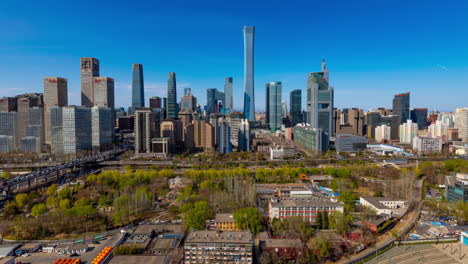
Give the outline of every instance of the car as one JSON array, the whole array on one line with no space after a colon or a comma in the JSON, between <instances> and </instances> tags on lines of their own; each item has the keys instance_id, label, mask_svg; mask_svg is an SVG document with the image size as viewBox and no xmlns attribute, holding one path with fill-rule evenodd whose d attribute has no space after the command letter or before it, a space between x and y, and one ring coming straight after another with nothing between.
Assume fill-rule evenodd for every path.
<instances>
[{"instance_id":1,"label":"car","mask_svg":"<svg viewBox=\"0 0 468 264\"><path fill-rule=\"evenodd\" d=\"M75 253L70 254L70 257L74 257L79 256L79 254L75 252Z\"/></svg>"},{"instance_id":2,"label":"car","mask_svg":"<svg viewBox=\"0 0 468 264\"><path fill-rule=\"evenodd\" d=\"M24 254L22 254L21 257L27 257L32 256L30 254L26 253Z\"/></svg>"},{"instance_id":3,"label":"car","mask_svg":"<svg viewBox=\"0 0 468 264\"><path fill-rule=\"evenodd\" d=\"M92 241L92 244L96 245L101 243L98 241Z\"/></svg>"}]
</instances>

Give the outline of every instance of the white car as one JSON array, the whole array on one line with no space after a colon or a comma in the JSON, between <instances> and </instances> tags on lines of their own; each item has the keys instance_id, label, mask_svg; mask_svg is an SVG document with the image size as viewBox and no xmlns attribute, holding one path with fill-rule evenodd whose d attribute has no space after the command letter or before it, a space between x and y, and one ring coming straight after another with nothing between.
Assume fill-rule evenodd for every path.
<instances>
[{"instance_id":1,"label":"white car","mask_svg":"<svg viewBox=\"0 0 468 264\"><path fill-rule=\"evenodd\" d=\"M26 253L21 255L23 257L27 257L32 256L30 254Z\"/></svg>"}]
</instances>

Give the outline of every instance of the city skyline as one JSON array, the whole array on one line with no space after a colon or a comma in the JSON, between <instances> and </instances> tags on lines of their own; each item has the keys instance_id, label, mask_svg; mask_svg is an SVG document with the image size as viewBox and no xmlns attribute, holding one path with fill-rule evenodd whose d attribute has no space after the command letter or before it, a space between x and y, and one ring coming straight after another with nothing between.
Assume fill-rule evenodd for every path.
<instances>
[{"instance_id":1,"label":"city skyline","mask_svg":"<svg viewBox=\"0 0 468 264\"><path fill-rule=\"evenodd\" d=\"M99 29L108 26L109 32L86 27L88 22L78 25L73 24L61 13L54 15L55 19L44 19L47 15L46 5L31 2L32 10L24 10L17 4L0 5L0 20L10 26L0 30L5 41L0 46L0 55L13 64L0 66L0 71L5 75L0 86L6 96L41 90L42 78L46 76L59 76L67 79L70 93L69 104L79 105L80 78L77 61L81 57L94 57L100 60L102 76L112 76L115 80L116 94L131 94L131 72L127 69L131 63L139 62L145 65L145 97L165 95L167 72L176 72L178 76L178 94L181 95L184 88L191 87L203 106L206 88L217 88L222 91L225 76L233 76L233 97L243 99L243 54L242 25L256 25L255 76L255 97L264 98L263 84L272 80L280 80L283 85L282 99L289 103L289 92L299 88L305 96L307 74L317 70L315 61L326 58L333 73L332 86L336 88L335 105L339 108L359 107L365 109L381 106L391 108L391 97L396 94L409 91L412 95L411 107L425 107L444 111L463 106L463 96L452 96L451 92L433 96L441 86L461 95L465 95L468 77L463 74L468 67L462 63L468 59L468 54L464 48L468 40L455 31L467 27L462 15L468 6L461 3L456 10L431 3L422 5L397 1L394 8L388 3L369 3L376 10L386 10L386 16L360 11L344 2L339 5L321 3L320 17L339 17L339 21L324 24L322 29L317 30L328 40L322 43L312 42L305 29L311 25L306 19L305 10L312 5L303 3L299 8L287 7L298 14L291 22L278 23L257 12L262 8L259 4L252 4L252 10L241 16L239 11L243 3L237 3L228 11L215 4L203 11L207 18L187 27L184 21L170 24L186 14L189 9L201 9L190 5L186 9L164 4L160 10L170 10L174 16L164 21L154 29L144 26L138 31L147 30L157 36L172 31L166 44L147 38L138 50L133 49L127 41L116 41L116 30L102 18L97 21ZM131 105L130 96L116 96L116 106L126 107ZM79 38L85 29L96 41L96 45L89 45ZM140 16L145 21L160 11L148 7ZM289 36L274 43L268 39L276 31L278 36ZM243 110L243 100L234 100L234 110ZM343 24L359 17L363 18L354 22L357 29L353 29ZM443 25L431 20L434 15L445 17ZM125 5L114 9L118 13L127 8L134 17L133 9ZM255 107L258 111L264 109L264 100L257 100ZM48 37L51 33L65 36L51 42ZM396 23L391 17L398 13L403 22ZM402 30L406 25L404 21L414 26L411 30ZM232 20L223 20L218 13L230 16ZM63 22L60 26L49 27L56 20ZM375 19L375 25L363 24L370 19ZM270 9L281 9L280 5L273 3ZM95 4L97 9L107 4L103 2ZM199 45L185 45L193 39ZM74 27L77 31L63 31L68 27ZM119 31L120 39L128 33ZM114 41L115 45L109 46L107 41ZM352 102L348 98L353 95L357 95ZM446 49L446 43L450 43L450 50ZM73 8L81 8L70 3ZM184 37L188 41L178 41ZM56 8L65 9L68 5ZM296 30L290 31L291 25Z\"/></svg>"}]
</instances>

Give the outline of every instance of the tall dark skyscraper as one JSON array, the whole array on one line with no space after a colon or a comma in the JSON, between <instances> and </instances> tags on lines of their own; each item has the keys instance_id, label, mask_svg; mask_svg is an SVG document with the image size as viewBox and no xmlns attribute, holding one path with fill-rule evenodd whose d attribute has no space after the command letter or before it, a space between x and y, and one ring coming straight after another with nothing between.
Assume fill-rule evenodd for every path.
<instances>
[{"instance_id":1,"label":"tall dark skyscraper","mask_svg":"<svg viewBox=\"0 0 468 264\"><path fill-rule=\"evenodd\" d=\"M309 73L307 83L307 108L308 114L307 121L311 126L313 128L319 129L328 134L329 138L333 133L333 111L334 93L333 88L329 86L328 79L328 70L325 65L325 61L322 61L322 72L313 72Z\"/></svg>"},{"instance_id":2,"label":"tall dark skyscraper","mask_svg":"<svg viewBox=\"0 0 468 264\"><path fill-rule=\"evenodd\" d=\"M251 26L244 26L243 30L244 36L244 114L245 118L251 121L255 121L255 111L254 88L254 37L255 27Z\"/></svg>"},{"instance_id":3,"label":"tall dark skyscraper","mask_svg":"<svg viewBox=\"0 0 468 264\"><path fill-rule=\"evenodd\" d=\"M269 126L270 120L270 105L269 101L270 95L270 83L267 83L265 86L265 122L267 127Z\"/></svg>"},{"instance_id":4,"label":"tall dark skyscraper","mask_svg":"<svg viewBox=\"0 0 468 264\"><path fill-rule=\"evenodd\" d=\"M219 113L221 112L219 108L219 101L221 101L221 104L224 105L225 95L224 93L220 92L215 88L211 88L207 89L207 103L206 112L207 116L208 116L213 113Z\"/></svg>"},{"instance_id":5,"label":"tall dark skyscraper","mask_svg":"<svg viewBox=\"0 0 468 264\"><path fill-rule=\"evenodd\" d=\"M302 91L299 89L297 89L290 92L290 115L291 121L293 126L297 124L302 122L302 112L301 114L302 107L302 103L301 99L302 95Z\"/></svg>"},{"instance_id":6,"label":"tall dark skyscraper","mask_svg":"<svg viewBox=\"0 0 468 264\"><path fill-rule=\"evenodd\" d=\"M133 108L140 107L144 107L144 83L143 72L143 68L142 64L138 64L134 63L136 64L132 64L133 79L132 84L132 106Z\"/></svg>"},{"instance_id":7,"label":"tall dark skyscraper","mask_svg":"<svg viewBox=\"0 0 468 264\"><path fill-rule=\"evenodd\" d=\"M282 86L281 82L271 82L266 85L266 114L268 122L267 125L270 130L273 131L279 130L281 126L282 109L281 98L282 91Z\"/></svg>"},{"instance_id":8,"label":"tall dark skyscraper","mask_svg":"<svg viewBox=\"0 0 468 264\"><path fill-rule=\"evenodd\" d=\"M80 58L81 80L81 105L91 107L95 104L94 103L93 77L99 77L99 60L94 58Z\"/></svg>"},{"instance_id":9,"label":"tall dark skyscraper","mask_svg":"<svg viewBox=\"0 0 468 264\"><path fill-rule=\"evenodd\" d=\"M176 80L176 76L174 72L169 72L168 77L168 86L167 107L167 118L170 119L178 118L178 105L177 101Z\"/></svg>"},{"instance_id":10,"label":"tall dark skyscraper","mask_svg":"<svg viewBox=\"0 0 468 264\"><path fill-rule=\"evenodd\" d=\"M427 129L427 108L415 108L410 111L410 116L413 123L417 123L418 125L418 129L420 130Z\"/></svg>"},{"instance_id":11,"label":"tall dark skyscraper","mask_svg":"<svg viewBox=\"0 0 468 264\"><path fill-rule=\"evenodd\" d=\"M395 95L393 101L393 115L398 115L399 117L399 124L403 124L404 123L409 119L410 119L410 109L409 111L410 103L410 93L408 92L409 93L404 93Z\"/></svg>"},{"instance_id":12,"label":"tall dark skyscraper","mask_svg":"<svg viewBox=\"0 0 468 264\"><path fill-rule=\"evenodd\" d=\"M224 104L225 113L228 114L232 113L234 108L233 103L233 97L232 93L233 85L233 79L232 77L229 77L225 78L225 83L224 90L225 100L224 98L225 106Z\"/></svg>"},{"instance_id":13,"label":"tall dark skyscraper","mask_svg":"<svg viewBox=\"0 0 468 264\"><path fill-rule=\"evenodd\" d=\"M154 96L149 98L149 107L153 109L156 108L161 108L161 99L160 97L156 97Z\"/></svg>"}]
</instances>

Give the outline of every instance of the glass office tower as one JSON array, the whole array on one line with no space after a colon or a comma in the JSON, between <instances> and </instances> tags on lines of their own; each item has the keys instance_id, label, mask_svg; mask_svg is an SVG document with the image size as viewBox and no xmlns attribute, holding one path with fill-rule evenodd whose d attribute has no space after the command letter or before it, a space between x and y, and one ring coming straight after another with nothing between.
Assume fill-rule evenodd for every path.
<instances>
[{"instance_id":1,"label":"glass office tower","mask_svg":"<svg viewBox=\"0 0 468 264\"><path fill-rule=\"evenodd\" d=\"M267 107L268 105L266 114L268 117L268 128L273 132L280 129L281 125L282 112L281 95L282 86L281 82L271 82L266 85L267 95L266 101Z\"/></svg>"},{"instance_id":2,"label":"glass office tower","mask_svg":"<svg viewBox=\"0 0 468 264\"><path fill-rule=\"evenodd\" d=\"M174 72L169 72L168 77L168 86L167 107L167 118L170 119L178 118L178 105L177 101L176 84L176 76Z\"/></svg>"},{"instance_id":3,"label":"glass office tower","mask_svg":"<svg viewBox=\"0 0 468 264\"><path fill-rule=\"evenodd\" d=\"M255 27L251 26L244 26L243 30L244 36L244 114L245 118L251 121L255 121L255 111L254 88L254 35Z\"/></svg>"},{"instance_id":4,"label":"glass office tower","mask_svg":"<svg viewBox=\"0 0 468 264\"><path fill-rule=\"evenodd\" d=\"M393 103L393 109L392 114L394 115L398 115L399 117L399 124L403 124L404 123L409 119L410 119L410 109L409 111L410 103L410 93L408 92L409 93L398 94L394 96Z\"/></svg>"},{"instance_id":5,"label":"glass office tower","mask_svg":"<svg viewBox=\"0 0 468 264\"><path fill-rule=\"evenodd\" d=\"M302 122L302 115L301 111L302 105L302 99L301 101L302 91L299 89L297 89L290 92L290 113L292 124L293 126L297 124Z\"/></svg>"},{"instance_id":6,"label":"glass office tower","mask_svg":"<svg viewBox=\"0 0 468 264\"><path fill-rule=\"evenodd\" d=\"M143 68L142 64L132 64L133 79L132 84L132 106L133 108L140 107L144 107L144 83L143 72Z\"/></svg>"},{"instance_id":7,"label":"glass office tower","mask_svg":"<svg viewBox=\"0 0 468 264\"><path fill-rule=\"evenodd\" d=\"M233 97L232 93L233 85L233 79L232 77L229 77L225 78L224 94L225 98L224 100L225 106L224 104L225 113L228 114L232 113L233 111L234 106L233 105Z\"/></svg>"}]
</instances>

